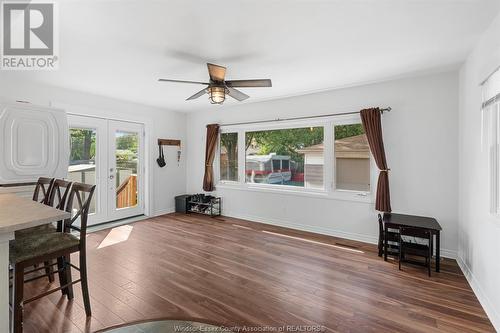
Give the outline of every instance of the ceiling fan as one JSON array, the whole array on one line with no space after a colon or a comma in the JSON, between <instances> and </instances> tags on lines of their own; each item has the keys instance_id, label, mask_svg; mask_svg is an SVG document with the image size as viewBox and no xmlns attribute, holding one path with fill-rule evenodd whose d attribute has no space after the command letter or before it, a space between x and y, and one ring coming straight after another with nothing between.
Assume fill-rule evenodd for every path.
<instances>
[{"instance_id":1,"label":"ceiling fan","mask_svg":"<svg viewBox=\"0 0 500 333\"><path fill-rule=\"evenodd\" d=\"M209 82L188 81L168 79L159 79L159 81L166 82L172 82L207 85L208 86L186 99L187 100L193 100L205 94L209 94L209 99L212 104L222 104L225 100L226 94L239 101L243 101L250 97L244 93L234 88L237 87L271 87L272 83L270 79L233 80L225 80L226 67L221 66L209 63L207 63L208 70L210 78Z\"/></svg>"}]
</instances>

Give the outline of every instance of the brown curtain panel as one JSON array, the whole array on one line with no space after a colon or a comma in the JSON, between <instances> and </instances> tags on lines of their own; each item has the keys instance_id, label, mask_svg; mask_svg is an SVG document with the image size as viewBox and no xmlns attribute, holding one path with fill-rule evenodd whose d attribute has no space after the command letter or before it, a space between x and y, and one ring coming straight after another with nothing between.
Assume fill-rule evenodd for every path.
<instances>
[{"instance_id":1,"label":"brown curtain panel","mask_svg":"<svg viewBox=\"0 0 500 333\"><path fill-rule=\"evenodd\" d=\"M207 126L206 148L205 159L205 171L203 183L203 190L209 192L213 191L215 189L214 185L213 168L213 162L215 157L215 153L217 142L218 135L219 131L219 124L211 124Z\"/></svg>"},{"instance_id":2,"label":"brown curtain panel","mask_svg":"<svg viewBox=\"0 0 500 333\"><path fill-rule=\"evenodd\" d=\"M371 152L375 160L377 166L380 170L378 180L376 196L375 209L382 212L391 212L390 195L388 173L389 170L387 164L383 141L381 121L381 111L377 108L372 108L366 109L360 111L361 120L365 131Z\"/></svg>"}]
</instances>

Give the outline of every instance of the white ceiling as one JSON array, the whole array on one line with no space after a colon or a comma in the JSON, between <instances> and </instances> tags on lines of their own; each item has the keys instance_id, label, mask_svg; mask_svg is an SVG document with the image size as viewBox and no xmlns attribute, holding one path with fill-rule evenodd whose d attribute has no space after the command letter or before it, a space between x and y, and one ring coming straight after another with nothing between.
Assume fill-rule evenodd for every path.
<instances>
[{"instance_id":1,"label":"white ceiling","mask_svg":"<svg viewBox=\"0 0 500 333\"><path fill-rule=\"evenodd\" d=\"M457 65L464 60L482 32L487 28L499 9L499 0L345 0L341 1L287 0L242 0L116 1L64 0L59 3L60 19L60 70L51 72L1 72L4 77L21 80L33 80L56 86L182 111L187 111L218 107L209 104L206 95L194 101L184 101L203 86L156 82L158 78L207 81L206 61L228 66L226 79L272 78L273 88L246 88L241 90L251 96L247 102L304 94L304 93L381 80L421 71L431 71ZM225 107L239 102L231 100Z\"/></svg>"}]
</instances>

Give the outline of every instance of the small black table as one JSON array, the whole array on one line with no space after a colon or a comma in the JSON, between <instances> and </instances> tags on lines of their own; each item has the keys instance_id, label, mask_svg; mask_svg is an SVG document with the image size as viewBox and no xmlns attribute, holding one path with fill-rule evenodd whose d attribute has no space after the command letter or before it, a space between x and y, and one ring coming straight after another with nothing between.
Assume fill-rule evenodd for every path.
<instances>
[{"instance_id":1,"label":"small black table","mask_svg":"<svg viewBox=\"0 0 500 333\"><path fill-rule=\"evenodd\" d=\"M401 226L411 227L416 228L428 230L434 235L436 236L436 272L439 272L440 268L440 233L442 228L435 218L418 216L401 214L393 213L385 213L383 216L383 220L385 227L384 229L389 228L397 229ZM387 242L384 236L384 257L387 261Z\"/></svg>"}]
</instances>

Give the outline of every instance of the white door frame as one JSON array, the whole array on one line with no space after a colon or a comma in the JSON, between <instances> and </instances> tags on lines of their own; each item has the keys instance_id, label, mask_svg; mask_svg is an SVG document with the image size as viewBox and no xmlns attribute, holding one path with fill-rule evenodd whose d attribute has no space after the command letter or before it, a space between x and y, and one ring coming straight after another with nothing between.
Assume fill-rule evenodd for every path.
<instances>
[{"instance_id":1,"label":"white door frame","mask_svg":"<svg viewBox=\"0 0 500 333\"><path fill-rule=\"evenodd\" d=\"M95 195L96 213L89 213L88 224L91 225L106 222L108 209L107 206L108 197L107 192L100 185L103 177L107 179L107 151L100 147L107 147L108 136L107 125L107 120L92 118L79 115L68 115L68 129L74 128L95 129L96 131L96 147L95 166L96 164L95 173L95 181L97 185L94 197Z\"/></svg>"},{"instance_id":2,"label":"white door frame","mask_svg":"<svg viewBox=\"0 0 500 333\"><path fill-rule=\"evenodd\" d=\"M153 192L153 168L156 159L157 149L156 137L153 137L153 132L155 123L153 118L145 116L139 113L125 113L104 108L92 107L72 104L56 101L52 101L48 104L53 107L65 110L68 116L72 115L97 118L109 120L116 120L134 122L143 124L145 133L144 142L144 152L145 156L144 165L145 168L144 173L144 200L145 206L144 211L144 215L149 216L153 216L155 211L154 207Z\"/></svg>"},{"instance_id":3,"label":"white door frame","mask_svg":"<svg viewBox=\"0 0 500 333\"><path fill-rule=\"evenodd\" d=\"M107 177L108 183L107 189L108 197L108 220L116 220L132 216L143 215L145 206L144 199L144 174L145 169L144 164L145 160L144 147L144 125L139 123L113 120L108 120L108 141L107 145L108 151ZM129 207L118 209L116 207L116 183L115 179L116 175L116 131L130 132L137 133L139 142L138 155L138 167L137 172L138 184L137 182L138 196L137 205L133 207Z\"/></svg>"},{"instance_id":4,"label":"white door frame","mask_svg":"<svg viewBox=\"0 0 500 333\"><path fill-rule=\"evenodd\" d=\"M146 149L146 125L140 122L91 116L78 113L68 113L68 127L96 129L96 184L106 184L106 186L97 186L96 214L89 214L89 225L94 225L132 216L141 214L148 215L150 209L148 203L148 193L149 187L147 161L148 152ZM110 183L108 166L110 158L115 158L114 151L112 156L110 156L110 142L111 132L108 125L112 122L128 123L136 126L138 125L143 128L139 133L140 148L139 149L141 162L139 163L140 171L138 188L140 189L139 194L140 198L138 204L142 206L138 208L136 213L125 212L117 213L112 212L114 205L109 204L111 199L109 194L110 188L109 183Z\"/></svg>"}]
</instances>

